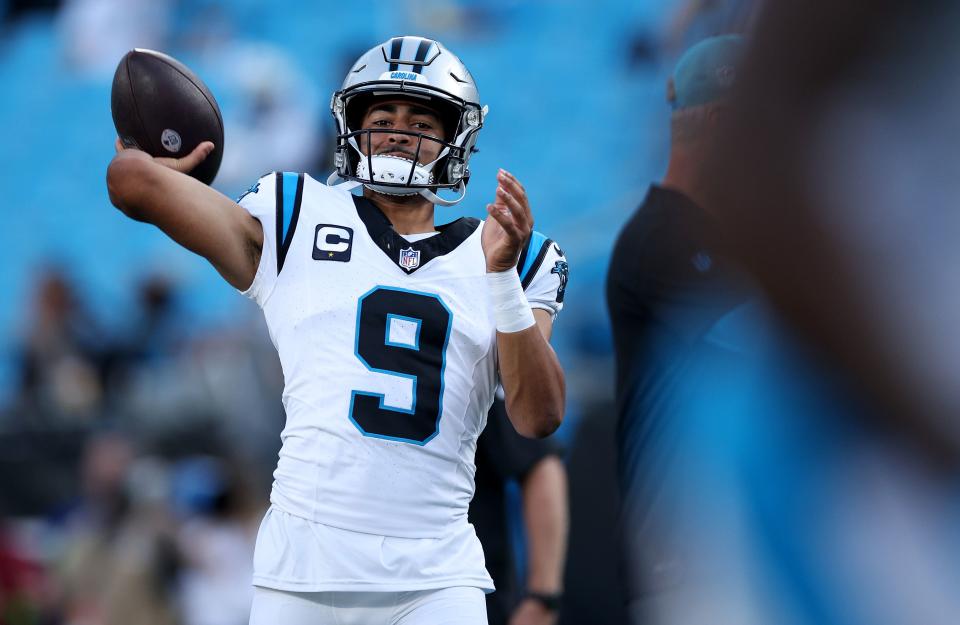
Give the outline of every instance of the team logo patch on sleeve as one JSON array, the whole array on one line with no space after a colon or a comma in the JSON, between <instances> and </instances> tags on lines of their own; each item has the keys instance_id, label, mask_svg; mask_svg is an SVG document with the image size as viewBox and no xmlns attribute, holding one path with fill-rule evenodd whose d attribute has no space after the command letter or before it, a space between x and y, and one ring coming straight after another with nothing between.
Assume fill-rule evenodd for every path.
<instances>
[{"instance_id":1,"label":"team logo patch on sleeve","mask_svg":"<svg viewBox=\"0 0 960 625\"><path fill-rule=\"evenodd\" d=\"M353 230L347 227L329 224L318 224L316 228L314 246L312 256L314 260L347 262L351 259Z\"/></svg>"},{"instance_id":2,"label":"team logo patch on sleeve","mask_svg":"<svg viewBox=\"0 0 960 625\"><path fill-rule=\"evenodd\" d=\"M410 271L417 268L420 264L420 251L412 248L400 249L399 264L403 269Z\"/></svg>"},{"instance_id":3,"label":"team logo patch on sleeve","mask_svg":"<svg viewBox=\"0 0 960 625\"><path fill-rule=\"evenodd\" d=\"M551 269L551 274L558 274L560 281L560 285L558 289L556 299L557 303L563 303L565 294L565 290L567 283L569 270L567 261L559 260L555 262L555 266Z\"/></svg>"},{"instance_id":4,"label":"team logo patch on sleeve","mask_svg":"<svg viewBox=\"0 0 960 625\"><path fill-rule=\"evenodd\" d=\"M243 194L238 197L236 201L239 202L243 200L246 196L250 194L254 194L258 193L260 186L260 182L257 182L247 189Z\"/></svg>"}]
</instances>

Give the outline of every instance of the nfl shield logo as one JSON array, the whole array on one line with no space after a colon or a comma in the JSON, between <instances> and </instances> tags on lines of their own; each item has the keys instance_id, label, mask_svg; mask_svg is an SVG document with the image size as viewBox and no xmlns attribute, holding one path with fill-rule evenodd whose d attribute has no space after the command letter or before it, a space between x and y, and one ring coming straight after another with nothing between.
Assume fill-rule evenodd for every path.
<instances>
[{"instance_id":1,"label":"nfl shield logo","mask_svg":"<svg viewBox=\"0 0 960 625\"><path fill-rule=\"evenodd\" d=\"M420 263L420 251L412 248L400 249L399 265L406 270L412 270L418 267Z\"/></svg>"}]
</instances>

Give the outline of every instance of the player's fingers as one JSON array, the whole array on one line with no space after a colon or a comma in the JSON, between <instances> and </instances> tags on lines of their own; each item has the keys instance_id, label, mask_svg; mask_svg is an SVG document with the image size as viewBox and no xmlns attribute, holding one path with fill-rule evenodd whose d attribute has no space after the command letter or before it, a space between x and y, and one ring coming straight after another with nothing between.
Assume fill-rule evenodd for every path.
<instances>
[{"instance_id":1,"label":"player's fingers","mask_svg":"<svg viewBox=\"0 0 960 625\"><path fill-rule=\"evenodd\" d=\"M214 143L207 141L200 144L189 154L178 161L178 169L185 172L191 171L203 161L214 149Z\"/></svg>"},{"instance_id":2,"label":"player's fingers","mask_svg":"<svg viewBox=\"0 0 960 625\"><path fill-rule=\"evenodd\" d=\"M509 233L510 230L514 230L516 228L510 209L504 205L499 203L487 204L487 211L502 228Z\"/></svg>"},{"instance_id":3,"label":"player's fingers","mask_svg":"<svg viewBox=\"0 0 960 625\"><path fill-rule=\"evenodd\" d=\"M516 193L518 197L526 197L526 192L524 187L515 176L508 171L501 168L498 173L498 177L500 181L508 185Z\"/></svg>"},{"instance_id":4,"label":"player's fingers","mask_svg":"<svg viewBox=\"0 0 960 625\"><path fill-rule=\"evenodd\" d=\"M497 189L496 193L497 199L497 203L503 204L510 208L512 216L520 229L524 230L530 227L526 209L518 199L501 185Z\"/></svg>"},{"instance_id":5,"label":"player's fingers","mask_svg":"<svg viewBox=\"0 0 960 625\"><path fill-rule=\"evenodd\" d=\"M510 208L503 204L497 203L487 205L487 211L495 221L499 224L506 234L508 238L515 242L522 239L522 235L515 221Z\"/></svg>"},{"instance_id":6,"label":"player's fingers","mask_svg":"<svg viewBox=\"0 0 960 625\"><path fill-rule=\"evenodd\" d=\"M498 173L498 180L502 186L516 198L523 210L525 217L532 225L533 219L525 189L521 183L507 170L501 169Z\"/></svg>"}]
</instances>

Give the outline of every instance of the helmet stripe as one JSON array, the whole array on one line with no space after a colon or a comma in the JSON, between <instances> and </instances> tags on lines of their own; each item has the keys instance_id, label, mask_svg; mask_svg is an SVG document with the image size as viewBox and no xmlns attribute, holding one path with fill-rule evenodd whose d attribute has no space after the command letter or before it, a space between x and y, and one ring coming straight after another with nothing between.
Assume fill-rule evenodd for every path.
<instances>
[{"instance_id":1,"label":"helmet stripe","mask_svg":"<svg viewBox=\"0 0 960 625\"><path fill-rule=\"evenodd\" d=\"M403 43L403 38L398 38L391 39L390 59L399 59ZM398 63L393 62L389 66L389 71L398 71Z\"/></svg>"},{"instance_id":2,"label":"helmet stripe","mask_svg":"<svg viewBox=\"0 0 960 625\"><path fill-rule=\"evenodd\" d=\"M412 71L420 74L423 67L423 62L426 58L428 50L431 48L432 44L431 40L423 39L420 43L416 53L415 60L420 64L413 64Z\"/></svg>"}]
</instances>

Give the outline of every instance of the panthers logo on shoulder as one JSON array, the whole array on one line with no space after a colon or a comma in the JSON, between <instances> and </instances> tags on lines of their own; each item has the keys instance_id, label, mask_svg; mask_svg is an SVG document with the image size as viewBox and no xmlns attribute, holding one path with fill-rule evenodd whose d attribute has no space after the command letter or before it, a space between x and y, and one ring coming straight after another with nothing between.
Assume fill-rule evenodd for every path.
<instances>
[{"instance_id":1,"label":"panthers logo on shoulder","mask_svg":"<svg viewBox=\"0 0 960 625\"><path fill-rule=\"evenodd\" d=\"M562 304L564 300L565 290L567 283L569 270L567 261L559 260L555 262L555 264L550 273L559 275L560 283L557 293L556 301Z\"/></svg>"},{"instance_id":2,"label":"panthers logo on shoulder","mask_svg":"<svg viewBox=\"0 0 960 625\"><path fill-rule=\"evenodd\" d=\"M260 183L259 181L247 189L244 193L237 198L236 203L242 201L247 195L251 194L255 194L259 192Z\"/></svg>"}]
</instances>

